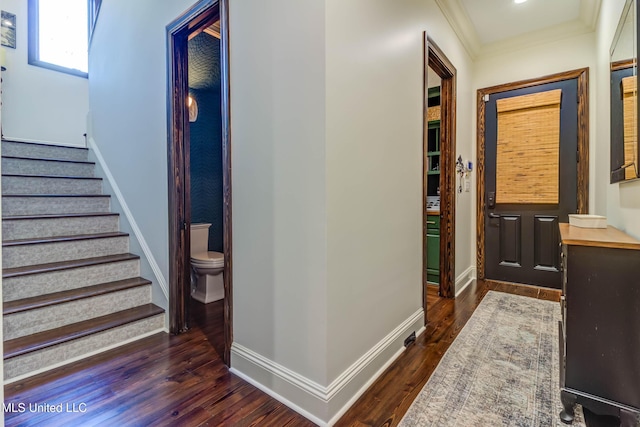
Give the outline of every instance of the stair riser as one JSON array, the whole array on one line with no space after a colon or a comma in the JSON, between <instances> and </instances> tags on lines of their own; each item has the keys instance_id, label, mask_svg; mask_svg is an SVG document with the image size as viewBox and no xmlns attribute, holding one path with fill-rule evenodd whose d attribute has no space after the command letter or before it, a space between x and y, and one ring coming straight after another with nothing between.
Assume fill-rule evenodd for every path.
<instances>
[{"instance_id":1,"label":"stair riser","mask_svg":"<svg viewBox=\"0 0 640 427\"><path fill-rule=\"evenodd\" d=\"M147 285L93 297L7 315L3 316L3 339L8 340L56 328L77 322L86 320L142 305L151 302L151 285Z\"/></svg>"},{"instance_id":2,"label":"stair riser","mask_svg":"<svg viewBox=\"0 0 640 427\"><path fill-rule=\"evenodd\" d=\"M30 144L17 142L3 141L2 144L2 155L7 156L38 158L83 161L87 161L88 155L88 150L78 149L66 147L50 145Z\"/></svg>"},{"instance_id":3,"label":"stair riser","mask_svg":"<svg viewBox=\"0 0 640 427\"><path fill-rule=\"evenodd\" d=\"M137 337L157 331L161 331L164 327L164 313L155 316L72 341L22 355L4 361L4 375L5 381L36 371L44 370L80 357L87 354L106 349Z\"/></svg>"},{"instance_id":4,"label":"stair riser","mask_svg":"<svg viewBox=\"0 0 640 427\"><path fill-rule=\"evenodd\" d=\"M74 289L115 281L138 277L140 274L139 259L102 264L78 268L7 278L3 278L3 301L11 301L56 292Z\"/></svg>"},{"instance_id":5,"label":"stair riser","mask_svg":"<svg viewBox=\"0 0 640 427\"><path fill-rule=\"evenodd\" d=\"M56 236L65 236L100 233L117 232L119 228L118 216L112 215L107 216L76 217L58 218L36 219L26 219L16 220L6 219L2 221L2 235L4 240L13 240L35 238L45 236L51 237Z\"/></svg>"},{"instance_id":6,"label":"stair riser","mask_svg":"<svg viewBox=\"0 0 640 427\"><path fill-rule=\"evenodd\" d=\"M24 215L55 214L76 213L109 212L109 197L7 197L3 197L2 202L3 216Z\"/></svg>"},{"instance_id":7,"label":"stair riser","mask_svg":"<svg viewBox=\"0 0 640 427\"><path fill-rule=\"evenodd\" d=\"M28 245L10 246L3 248L2 259L4 268L12 268L33 265L90 258L125 253L129 252L129 240L128 236L94 239L67 242L41 243Z\"/></svg>"},{"instance_id":8,"label":"stair riser","mask_svg":"<svg viewBox=\"0 0 640 427\"><path fill-rule=\"evenodd\" d=\"M2 158L2 173L7 174L42 175L65 176L88 177L93 177L95 167L93 164L73 163L38 160Z\"/></svg>"},{"instance_id":9,"label":"stair riser","mask_svg":"<svg viewBox=\"0 0 640 427\"><path fill-rule=\"evenodd\" d=\"M102 194L102 181L93 179L77 179L55 178L27 177L2 176L2 195L9 195L34 194L75 194L79 195L92 194Z\"/></svg>"}]
</instances>

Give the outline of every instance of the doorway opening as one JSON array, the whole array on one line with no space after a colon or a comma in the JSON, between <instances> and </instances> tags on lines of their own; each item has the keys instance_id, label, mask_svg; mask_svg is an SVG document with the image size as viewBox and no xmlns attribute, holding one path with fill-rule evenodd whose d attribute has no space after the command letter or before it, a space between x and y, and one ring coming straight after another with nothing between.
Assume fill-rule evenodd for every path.
<instances>
[{"instance_id":1,"label":"doorway opening","mask_svg":"<svg viewBox=\"0 0 640 427\"><path fill-rule=\"evenodd\" d=\"M455 139L456 69L432 39L424 33L425 56L424 73L423 149L423 303L426 325L428 304L434 297L455 298L455 185L456 143Z\"/></svg>"},{"instance_id":2,"label":"doorway opening","mask_svg":"<svg viewBox=\"0 0 640 427\"><path fill-rule=\"evenodd\" d=\"M222 322L222 325L205 325L204 330L210 329L222 345L215 346L225 363L229 366L232 337L232 300L231 179L228 50L228 0L201 0L167 27L168 55L168 160L170 288L169 312L171 333L178 334L188 330L191 322ZM198 71L189 68L189 52L194 61L194 52L205 49L200 66L207 69ZM202 246L200 254L192 254L193 245ZM216 55L217 50L219 60L212 61L208 54ZM197 302L192 299L192 277L194 295ZM217 71L219 76L210 76Z\"/></svg>"}]
</instances>

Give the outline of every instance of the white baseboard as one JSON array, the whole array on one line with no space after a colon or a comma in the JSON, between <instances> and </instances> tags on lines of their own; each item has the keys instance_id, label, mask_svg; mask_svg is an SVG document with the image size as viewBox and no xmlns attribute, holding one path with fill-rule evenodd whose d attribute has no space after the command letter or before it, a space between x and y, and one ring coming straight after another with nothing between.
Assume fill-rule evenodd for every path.
<instances>
[{"instance_id":1,"label":"white baseboard","mask_svg":"<svg viewBox=\"0 0 640 427\"><path fill-rule=\"evenodd\" d=\"M468 268L456 278L455 286L456 290L455 295L456 297L463 292L466 287L470 285L475 278L476 280L477 274L475 266L471 266Z\"/></svg>"},{"instance_id":2,"label":"white baseboard","mask_svg":"<svg viewBox=\"0 0 640 427\"><path fill-rule=\"evenodd\" d=\"M349 399L346 403L331 419L328 423L329 426L333 426L348 410L369 388L386 370L405 350L404 345L402 348L398 349L394 355L362 386L358 392ZM423 325L416 333L416 338L420 336L426 329ZM424 312L420 312L423 319L424 317Z\"/></svg>"},{"instance_id":3,"label":"white baseboard","mask_svg":"<svg viewBox=\"0 0 640 427\"><path fill-rule=\"evenodd\" d=\"M18 142L31 143L47 145L58 146L77 148L86 148L86 144L74 144L52 141L48 141L32 139L19 138L3 135L3 139L5 140Z\"/></svg>"},{"instance_id":4,"label":"white baseboard","mask_svg":"<svg viewBox=\"0 0 640 427\"><path fill-rule=\"evenodd\" d=\"M234 342L231 349L232 359L232 371L291 408L320 426L332 426L385 370L404 350L404 340L413 330L418 335L424 331L424 312L421 308L403 322L355 362L327 386L321 385L241 345Z\"/></svg>"},{"instance_id":5,"label":"white baseboard","mask_svg":"<svg viewBox=\"0 0 640 427\"><path fill-rule=\"evenodd\" d=\"M93 138L88 138L88 145L95 155L102 170L133 232L152 270L157 282L168 301L169 297L167 282L161 270L134 217L128 206L122 193L119 188L98 147Z\"/></svg>"},{"instance_id":6,"label":"white baseboard","mask_svg":"<svg viewBox=\"0 0 640 427\"><path fill-rule=\"evenodd\" d=\"M326 423L294 403L270 389L254 379L232 367L230 368L230 372L238 376L275 399L319 426L326 426Z\"/></svg>"}]
</instances>

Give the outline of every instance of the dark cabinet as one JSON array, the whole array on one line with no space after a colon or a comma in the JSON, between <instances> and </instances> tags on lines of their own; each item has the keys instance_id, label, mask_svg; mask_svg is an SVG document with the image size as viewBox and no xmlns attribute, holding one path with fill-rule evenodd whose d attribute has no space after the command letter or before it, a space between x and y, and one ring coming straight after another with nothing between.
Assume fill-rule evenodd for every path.
<instances>
[{"instance_id":1,"label":"dark cabinet","mask_svg":"<svg viewBox=\"0 0 640 427\"><path fill-rule=\"evenodd\" d=\"M577 402L596 413L620 416L622 426L640 426L640 242L612 227L604 229L586 229L560 224L562 247L563 280L562 287L562 322L560 326L560 382L562 403L564 408L560 418L567 424L573 421L573 407Z\"/></svg>"}]
</instances>

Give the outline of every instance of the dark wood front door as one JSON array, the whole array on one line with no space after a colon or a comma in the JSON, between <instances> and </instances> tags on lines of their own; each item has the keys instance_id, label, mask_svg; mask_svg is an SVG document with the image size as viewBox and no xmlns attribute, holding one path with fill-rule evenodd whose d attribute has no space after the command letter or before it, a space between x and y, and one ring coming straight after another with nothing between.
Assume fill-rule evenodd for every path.
<instances>
[{"instance_id":1,"label":"dark wood front door","mask_svg":"<svg viewBox=\"0 0 640 427\"><path fill-rule=\"evenodd\" d=\"M484 204L485 270L487 279L522 283L554 288L560 288L559 222L568 222L568 214L578 212L577 186L578 166L578 78L490 94L485 100L485 181Z\"/></svg>"}]
</instances>

